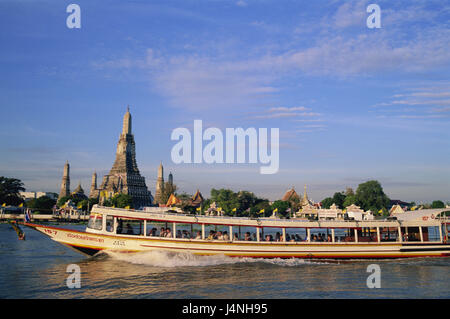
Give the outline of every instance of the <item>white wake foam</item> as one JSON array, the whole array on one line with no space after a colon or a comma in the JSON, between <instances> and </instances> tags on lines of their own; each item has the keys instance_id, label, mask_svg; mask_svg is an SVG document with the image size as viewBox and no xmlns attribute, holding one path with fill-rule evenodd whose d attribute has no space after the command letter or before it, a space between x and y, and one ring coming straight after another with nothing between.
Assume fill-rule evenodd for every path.
<instances>
[{"instance_id":1,"label":"white wake foam","mask_svg":"<svg viewBox=\"0 0 450 319\"><path fill-rule=\"evenodd\" d=\"M234 258L223 255L202 256L189 253L181 252L176 253L163 251L153 251L134 253L123 253L112 251L103 251L109 256L114 259L131 263L159 267L167 267L171 268L175 267L200 266L211 266L228 264L249 263L266 263L281 266L296 266L315 263L315 262L307 260L294 258L290 259L283 259L279 258L273 259L237 258Z\"/></svg>"}]
</instances>

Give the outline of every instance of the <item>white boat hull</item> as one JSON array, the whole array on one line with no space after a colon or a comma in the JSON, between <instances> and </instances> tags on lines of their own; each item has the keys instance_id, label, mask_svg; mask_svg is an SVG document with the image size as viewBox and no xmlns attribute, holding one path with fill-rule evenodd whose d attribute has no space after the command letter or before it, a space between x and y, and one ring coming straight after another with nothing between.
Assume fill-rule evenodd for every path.
<instances>
[{"instance_id":1,"label":"white boat hull","mask_svg":"<svg viewBox=\"0 0 450 319\"><path fill-rule=\"evenodd\" d=\"M424 257L443 257L450 256L450 245L436 242L380 242L363 242L359 243L349 242L330 243L326 242L278 242L232 241L182 239L151 237L128 235L110 235L90 233L48 226L24 223L24 225L32 228L48 236L53 240L76 250L86 255L92 255L104 250L132 253L148 251L156 251L185 252L197 255L223 255L233 257L272 258L312 258L335 259L368 259L391 258Z\"/></svg>"}]
</instances>

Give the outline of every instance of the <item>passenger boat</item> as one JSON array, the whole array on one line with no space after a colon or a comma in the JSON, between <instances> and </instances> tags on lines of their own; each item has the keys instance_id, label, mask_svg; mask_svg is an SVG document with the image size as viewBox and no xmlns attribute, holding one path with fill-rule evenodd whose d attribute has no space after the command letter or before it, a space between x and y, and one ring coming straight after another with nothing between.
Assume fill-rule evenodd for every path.
<instances>
[{"instance_id":1,"label":"passenger boat","mask_svg":"<svg viewBox=\"0 0 450 319\"><path fill-rule=\"evenodd\" d=\"M131 253L150 251L186 252L197 255L223 255L233 257L274 258L366 259L420 257L441 257L450 256L450 246L447 242L448 238L448 218L438 216L443 210L427 210L405 213L405 219L361 220L317 220L266 218L252 218L217 216L190 215L171 212L166 208L148 208L144 210L133 210L96 206L92 209L89 222L85 231L79 231L27 222L21 223L48 236L53 240L76 250L86 255L93 255L103 250ZM161 235L161 228L170 229L169 238ZM219 237L208 236L216 231Z\"/></svg>"}]
</instances>

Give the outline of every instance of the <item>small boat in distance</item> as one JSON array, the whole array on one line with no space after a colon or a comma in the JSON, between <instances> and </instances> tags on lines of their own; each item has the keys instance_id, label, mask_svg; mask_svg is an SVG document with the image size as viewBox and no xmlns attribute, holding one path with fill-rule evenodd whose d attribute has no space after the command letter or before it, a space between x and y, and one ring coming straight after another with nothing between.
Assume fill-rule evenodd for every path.
<instances>
[{"instance_id":1,"label":"small boat in distance","mask_svg":"<svg viewBox=\"0 0 450 319\"><path fill-rule=\"evenodd\" d=\"M233 257L268 258L310 258L333 259L367 259L425 257L443 257L450 256L450 245L447 244L449 219L441 214L446 209L436 210L420 210L417 218L413 218L416 212L405 213L408 219L394 218L379 220L320 220L261 218L191 215L169 212L169 208L147 208L143 210L133 210L105 207L94 205L86 230L81 231L24 222L23 225L30 227L48 236L53 240L90 256L104 250L131 253L156 250L174 252L185 252L197 255L223 255Z\"/></svg>"}]
</instances>

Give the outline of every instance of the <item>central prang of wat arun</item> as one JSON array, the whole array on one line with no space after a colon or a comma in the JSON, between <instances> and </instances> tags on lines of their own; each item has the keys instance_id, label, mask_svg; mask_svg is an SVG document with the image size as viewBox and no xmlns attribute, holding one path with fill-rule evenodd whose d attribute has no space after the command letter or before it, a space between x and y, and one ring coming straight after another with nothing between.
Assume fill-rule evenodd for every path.
<instances>
[{"instance_id":1,"label":"central prang of wat arun","mask_svg":"<svg viewBox=\"0 0 450 319\"><path fill-rule=\"evenodd\" d=\"M141 176L137 165L134 136L132 133L132 117L128 108L123 120L122 132L117 146L116 157L114 164L108 175L104 176L101 186L97 189L97 174L93 173L90 194L89 198L100 198L101 202L105 197L111 197L118 193L127 194L133 198L133 206L136 208L148 206L152 205L152 194L148 189L145 182L145 177Z\"/></svg>"}]
</instances>

